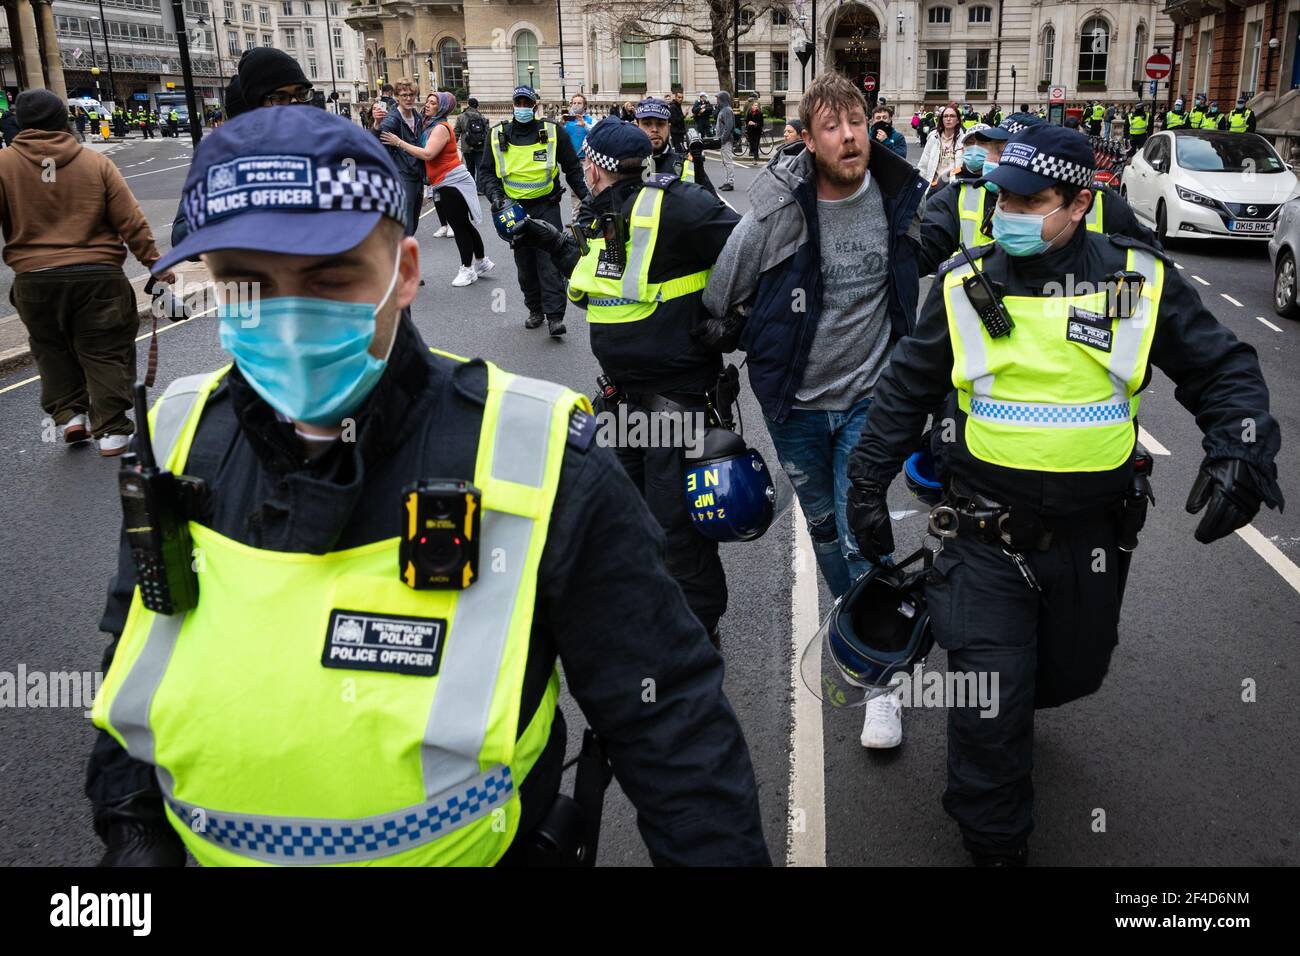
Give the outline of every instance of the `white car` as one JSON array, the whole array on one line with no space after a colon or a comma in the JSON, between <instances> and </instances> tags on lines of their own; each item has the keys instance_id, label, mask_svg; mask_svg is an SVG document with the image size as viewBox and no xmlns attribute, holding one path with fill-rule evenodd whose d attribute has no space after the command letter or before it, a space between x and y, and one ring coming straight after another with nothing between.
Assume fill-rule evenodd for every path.
<instances>
[{"instance_id":1,"label":"white car","mask_svg":"<svg viewBox=\"0 0 1300 956\"><path fill-rule=\"evenodd\" d=\"M1121 191L1138 217L1153 225L1162 243L1167 239L1216 238L1267 240L1273 235L1280 206L1300 194L1300 180L1267 140L1257 134L1183 129L1155 133L1132 159L1123 175Z\"/></svg>"}]
</instances>

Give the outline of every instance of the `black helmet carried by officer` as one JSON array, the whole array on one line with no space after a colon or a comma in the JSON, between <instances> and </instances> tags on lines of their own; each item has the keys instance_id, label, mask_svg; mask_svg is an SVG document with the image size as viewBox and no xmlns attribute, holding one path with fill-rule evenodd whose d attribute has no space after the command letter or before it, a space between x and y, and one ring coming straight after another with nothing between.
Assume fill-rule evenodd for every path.
<instances>
[{"instance_id":1,"label":"black helmet carried by officer","mask_svg":"<svg viewBox=\"0 0 1300 956\"><path fill-rule=\"evenodd\" d=\"M927 570L907 572L895 565L874 565L856 580L835 603L818 632L801 654L800 671L805 685L819 699L836 708L860 706L888 691L896 675L908 672L928 655L934 641L924 589Z\"/></svg>"}]
</instances>

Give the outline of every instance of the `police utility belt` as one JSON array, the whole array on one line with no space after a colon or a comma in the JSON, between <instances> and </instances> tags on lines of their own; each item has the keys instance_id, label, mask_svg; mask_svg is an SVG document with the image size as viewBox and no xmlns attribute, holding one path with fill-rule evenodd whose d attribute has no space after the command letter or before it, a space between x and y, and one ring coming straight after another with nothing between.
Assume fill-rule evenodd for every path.
<instances>
[{"instance_id":1,"label":"police utility belt","mask_svg":"<svg viewBox=\"0 0 1300 956\"><path fill-rule=\"evenodd\" d=\"M1045 551L1050 548L1055 534L1075 531L1114 521L1120 516L1123 505L1121 501L1107 507L1078 512L1068 516L1047 518L1027 506L999 504L979 494L966 494L954 487L950 489L942 503L931 510L929 517L929 531L940 539L949 539L961 536L974 537L986 543L997 544L1018 551Z\"/></svg>"}]
</instances>

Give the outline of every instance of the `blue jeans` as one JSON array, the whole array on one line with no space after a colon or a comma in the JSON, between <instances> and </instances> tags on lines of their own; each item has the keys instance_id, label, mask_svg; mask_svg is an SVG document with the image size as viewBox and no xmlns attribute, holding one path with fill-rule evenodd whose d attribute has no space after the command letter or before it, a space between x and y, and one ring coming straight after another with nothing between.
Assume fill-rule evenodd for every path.
<instances>
[{"instance_id":1,"label":"blue jeans","mask_svg":"<svg viewBox=\"0 0 1300 956\"><path fill-rule=\"evenodd\" d=\"M871 400L869 396L846 411L791 410L786 420L779 424L769 419L766 423L781 465L791 482L805 516L819 568L834 597L841 596L855 579L871 567L861 555L847 523L848 456L858 442Z\"/></svg>"}]
</instances>

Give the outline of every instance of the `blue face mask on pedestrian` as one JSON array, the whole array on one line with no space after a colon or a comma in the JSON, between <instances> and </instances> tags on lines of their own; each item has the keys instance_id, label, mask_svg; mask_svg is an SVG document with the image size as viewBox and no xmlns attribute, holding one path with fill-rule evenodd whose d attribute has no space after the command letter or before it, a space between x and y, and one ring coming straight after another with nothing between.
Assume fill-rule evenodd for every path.
<instances>
[{"instance_id":1,"label":"blue face mask on pedestrian","mask_svg":"<svg viewBox=\"0 0 1300 956\"><path fill-rule=\"evenodd\" d=\"M379 304L350 302L310 297L286 296L252 302L251 309L236 302L223 302L218 305L220 346L234 357L236 366L256 392L276 411L292 420L320 426L337 425L361 405L382 376L397 333L395 327L383 360L368 352L377 330L377 319L396 287L401 254L400 247L388 287Z\"/></svg>"},{"instance_id":2,"label":"blue face mask on pedestrian","mask_svg":"<svg viewBox=\"0 0 1300 956\"><path fill-rule=\"evenodd\" d=\"M1037 255L1047 250L1051 244L1069 225L1069 221L1050 239L1041 238L1045 219L1065 207L1063 204L1045 214L1020 214L1003 212L1001 208L995 208L992 218L992 231L994 240L1010 255L1019 257Z\"/></svg>"}]
</instances>

